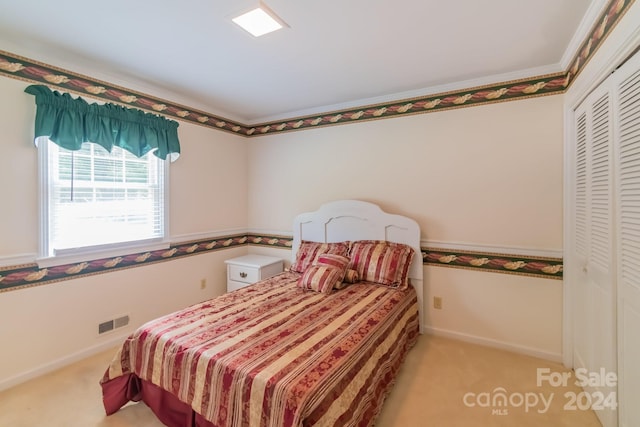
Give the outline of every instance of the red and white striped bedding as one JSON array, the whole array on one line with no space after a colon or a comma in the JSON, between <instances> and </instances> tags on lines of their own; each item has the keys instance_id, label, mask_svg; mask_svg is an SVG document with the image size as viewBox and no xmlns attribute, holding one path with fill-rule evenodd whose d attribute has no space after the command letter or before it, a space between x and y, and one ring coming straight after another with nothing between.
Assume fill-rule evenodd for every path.
<instances>
[{"instance_id":1,"label":"red and white striped bedding","mask_svg":"<svg viewBox=\"0 0 640 427\"><path fill-rule=\"evenodd\" d=\"M375 418L406 353L416 341L418 333L418 312L416 294L412 287L402 290L361 282L329 294L303 290L295 286L300 274L288 272L144 324L126 340L102 378L103 395L112 398L115 391L110 385L127 376L150 382L171 393L216 427L320 426L371 425ZM119 407L108 407L105 399L108 414L117 411Z\"/></svg>"}]
</instances>

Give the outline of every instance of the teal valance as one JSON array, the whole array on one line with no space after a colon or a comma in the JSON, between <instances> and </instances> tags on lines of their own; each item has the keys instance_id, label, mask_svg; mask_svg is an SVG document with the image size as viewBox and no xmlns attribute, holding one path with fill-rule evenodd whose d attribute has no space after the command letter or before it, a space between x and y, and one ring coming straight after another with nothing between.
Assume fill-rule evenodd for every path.
<instances>
[{"instance_id":1,"label":"teal valance","mask_svg":"<svg viewBox=\"0 0 640 427\"><path fill-rule=\"evenodd\" d=\"M92 142L100 145L110 152L114 145L128 151L137 157L141 157L151 151L156 156L164 160L169 156L171 161L176 160L181 152L177 132L178 122L136 109L132 109L109 103L102 105L94 103L90 104L80 97L73 99L70 94L53 91L43 85L29 85L24 92L34 95L37 108L35 122L35 138L46 137L61 147L70 150L79 150L84 142Z\"/></svg>"}]
</instances>

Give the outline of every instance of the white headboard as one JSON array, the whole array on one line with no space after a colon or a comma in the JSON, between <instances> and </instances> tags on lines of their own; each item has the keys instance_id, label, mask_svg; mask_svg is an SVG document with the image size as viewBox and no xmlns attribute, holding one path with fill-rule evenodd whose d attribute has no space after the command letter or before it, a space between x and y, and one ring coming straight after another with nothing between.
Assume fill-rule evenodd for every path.
<instances>
[{"instance_id":1,"label":"white headboard","mask_svg":"<svg viewBox=\"0 0 640 427\"><path fill-rule=\"evenodd\" d=\"M414 220L404 216L385 213L379 206L367 202L355 200L340 200L323 204L317 211L299 214L294 219L293 230L292 260L294 260L299 247L302 240L321 242L333 242L363 240L384 240L409 245L415 250L414 258L410 267L409 276L417 294L420 325L420 332L424 333L423 292L423 263L420 245L420 227Z\"/></svg>"}]
</instances>

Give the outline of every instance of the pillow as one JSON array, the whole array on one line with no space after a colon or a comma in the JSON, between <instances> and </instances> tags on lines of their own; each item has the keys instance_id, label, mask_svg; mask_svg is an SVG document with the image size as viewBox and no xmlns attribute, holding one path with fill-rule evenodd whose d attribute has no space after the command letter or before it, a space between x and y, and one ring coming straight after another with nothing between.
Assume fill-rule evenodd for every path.
<instances>
[{"instance_id":1,"label":"pillow","mask_svg":"<svg viewBox=\"0 0 640 427\"><path fill-rule=\"evenodd\" d=\"M414 252L413 248L407 245L385 241L373 240L354 241L351 246L350 253L351 263L349 268L356 270L359 276L360 280L372 282L396 288L406 288L408 285L408 273L410 264L413 258Z\"/></svg>"},{"instance_id":2,"label":"pillow","mask_svg":"<svg viewBox=\"0 0 640 427\"><path fill-rule=\"evenodd\" d=\"M337 288L341 285L348 266L350 261L348 257L334 254L321 254L317 256L316 260L311 266L307 268L298 282L298 286L306 290L311 290L324 293L330 293L332 289Z\"/></svg>"},{"instance_id":3,"label":"pillow","mask_svg":"<svg viewBox=\"0 0 640 427\"><path fill-rule=\"evenodd\" d=\"M340 270L344 274L346 273L348 265L350 264L350 260L348 257L336 254L324 253L318 255L313 265L322 265L331 266L336 268Z\"/></svg>"},{"instance_id":4,"label":"pillow","mask_svg":"<svg viewBox=\"0 0 640 427\"><path fill-rule=\"evenodd\" d=\"M336 285L334 285L334 289L338 289L339 290L344 288L350 284L357 283L359 280L359 276L357 271L352 269L347 269L346 271L342 282Z\"/></svg>"},{"instance_id":5,"label":"pillow","mask_svg":"<svg viewBox=\"0 0 640 427\"><path fill-rule=\"evenodd\" d=\"M356 270L348 268L345 274L344 282L351 284L356 283L360 281L358 272Z\"/></svg>"},{"instance_id":6,"label":"pillow","mask_svg":"<svg viewBox=\"0 0 640 427\"><path fill-rule=\"evenodd\" d=\"M327 243L318 242L302 241L300 246L296 254L296 258L288 270L299 273L304 273L307 268L311 266L319 254L334 254L343 256L347 256L349 250L349 246L348 242Z\"/></svg>"},{"instance_id":7,"label":"pillow","mask_svg":"<svg viewBox=\"0 0 640 427\"><path fill-rule=\"evenodd\" d=\"M331 266L321 265L312 265L306 269L298 281L298 287L299 287L305 290L310 290L327 294L331 292L336 284L341 282L342 271L339 269Z\"/></svg>"}]
</instances>

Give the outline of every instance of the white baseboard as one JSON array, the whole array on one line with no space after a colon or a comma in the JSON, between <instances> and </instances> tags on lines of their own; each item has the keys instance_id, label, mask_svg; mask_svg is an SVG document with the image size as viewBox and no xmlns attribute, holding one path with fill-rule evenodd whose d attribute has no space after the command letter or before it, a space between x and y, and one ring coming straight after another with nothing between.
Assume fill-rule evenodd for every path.
<instances>
[{"instance_id":1,"label":"white baseboard","mask_svg":"<svg viewBox=\"0 0 640 427\"><path fill-rule=\"evenodd\" d=\"M494 348L496 348L543 359L559 363L562 363L562 354L549 352L525 346L473 335L437 328L426 326L425 329L425 333L428 334L450 338L462 341Z\"/></svg>"},{"instance_id":2,"label":"white baseboard","mask_svg":"<svg viewBox=\"0 0 640 427\"><path fill-rule=\"evenodd\" d=\"M97 345L89 347L77 352L50 362L46 363L28 371L20 373L8 378L0 380L0 392L8 389L35 378L39 377L57 370L104 351L117 346L123 342L130 333L131 332L115 336ZM97 377L96 381L100 380ZM104 367L106 371L107 366Z\"/></svg>"}]
</instances>

